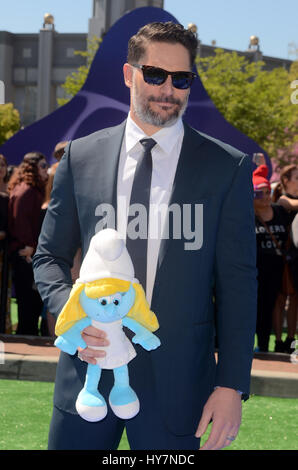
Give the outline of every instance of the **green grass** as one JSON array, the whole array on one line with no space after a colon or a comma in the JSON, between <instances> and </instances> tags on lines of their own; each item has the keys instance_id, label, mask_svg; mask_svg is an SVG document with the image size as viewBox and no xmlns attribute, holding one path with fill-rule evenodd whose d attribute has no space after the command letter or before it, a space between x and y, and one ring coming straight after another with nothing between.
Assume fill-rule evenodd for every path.
<instances>
[{"instance_id":1,"label":"green grass","mask_svg":"<svg viewBox=\"0 0 298 470\"><path fill-rule=\"evenodd\" d=\"M16 328L18 320L18 316L17 312L18 310L17 303L15 298L11 298L10 308L11 322L12 326Z\"/></svg>"},{"instance_id":2,"label":"green grass","mask_svg":"<svg viewBox=\"0 0 298 470\"><path fill-rule=\"evenodd\" d=\"M0 421L1 425L0 444L0 449L13 450L35 450L47 448L47 439L52 407L53 383L0 380ZM298 433L295 420L298 410L298 400L253 396L243 406L243 416L241 428L237 440L227 449L242 450L298 450ZM14 298L12 299L11 308L12 324L17 323L17 306ZM129 446L125 431L119 446L119 450L128 450ZM271 335L269 345L269 351L274 351L275 337ZM211 426L209 426L207 433L202 439L203 444L210 433ZM282 339L286 338L286 332L284 332Z\"/></svg>"},{"instance_id":3,"label":"green grass","mask_svg":"<svg viewBox=\"0 0 298 470\"><path fill-rule=\"evenodd\" d=\"M45 382L35 382L12 380L0 380L0 421L1 425L0 442L0 450L41 450L47 448L47 439L52 407L52 400L54 384ZM233 450L298 450L298 430L297 426L298 400L290 399L253 396L243 406L243 416L242 423L238 437L228 449ZM125 432L118 449L129 450L129 446ZM210 431L210 426L202 441L204 443Z\"/></svg>"},{"instance_id":4,"label":"green grass","mask_svg":"<svg viewBox=\"0 0 298 470\"><path fill-rule=\"evenodd\" d=\"M297 423L298 403L297 399L276 398L270 397L252 396L248 401L243 404L242 411L242 422L237 439L226 449L233 450L298 450L298 432ZM208 430L202 441L202 445L206 441L211 429L210 424Z\"/></svg>"},{"instance_id":5,"label":"green grass","mask_svg":"<svg viewBox=\"0 0 298 470\"><path fill-rule=\"evenodd\" d=\"M0 380L0 420L1 424L0 445L0 450L37 450L46 449L47 445L47 434L50 421L52 404L52 398L54 387L54 383L12 380Z\"/></svg>"}]
</instances>

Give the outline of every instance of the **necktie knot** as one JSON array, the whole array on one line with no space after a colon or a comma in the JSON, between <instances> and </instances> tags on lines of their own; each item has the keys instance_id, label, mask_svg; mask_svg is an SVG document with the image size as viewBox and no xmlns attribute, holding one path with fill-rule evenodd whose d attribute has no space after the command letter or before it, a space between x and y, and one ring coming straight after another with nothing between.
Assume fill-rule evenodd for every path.
<instances>
[{"instance_id":1,"label":"necktie knot","mask_svg":"<svg viewBox=\"0 0 298 470\"><path fill-rule=\"evenodd\" d=\"M145 139L141 139L140 142L144 148L144 149L146 153L151 151L154 146L156 145L156 141L154 139L148 138L143 138Z\"/></svg>"}]
</instances>

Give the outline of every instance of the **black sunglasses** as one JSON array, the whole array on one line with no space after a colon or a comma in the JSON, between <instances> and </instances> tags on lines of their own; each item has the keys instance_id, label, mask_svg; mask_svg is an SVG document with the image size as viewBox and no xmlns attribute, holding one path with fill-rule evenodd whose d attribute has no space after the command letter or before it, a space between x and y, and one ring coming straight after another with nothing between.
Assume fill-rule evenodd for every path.
<instances>
[{"instance_id":1,"label":"black sunglasses","mask_svg":"<svg viewBox=\"0 0 298 470\"><path fill-rule=\"evenodd\" d=\"M254 199L261 199L271 194L271 191L269 189L265 192L264 192L261 190L255 190L254 193Z\"/></svg>"},{"instance_id":2,"label":"black sunglasses","mask_svg":"<svg viewBox=\"0 0 298 470\"><path fill-rule=\"evenodd\" d=\"M161 86L167 79L168 75L171 75L172 79L172 83L175 88L180 89L189 89L193 81L197 76L194 72L182 71L172 72L153 66L136 64L132 64L132 66L141 69L143 73L143 79L147 84Z\"/></svg>"}]
</instances>

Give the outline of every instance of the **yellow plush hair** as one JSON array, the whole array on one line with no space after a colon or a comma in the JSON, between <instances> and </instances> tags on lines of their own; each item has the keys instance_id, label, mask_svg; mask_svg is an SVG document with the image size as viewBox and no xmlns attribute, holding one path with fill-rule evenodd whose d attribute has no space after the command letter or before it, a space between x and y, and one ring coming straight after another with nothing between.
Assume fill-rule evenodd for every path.
<instances>
[{"instance_id":1,"label":"yellow plush hair","mask_svg":"<svg viewBox=\"0 0 298 470\"><path fill-rule=\"evenodd\" d=\"M113 295L118 292L127 292L130 286L130 282L119 279L110 278L106 278L86 283L76 283L73 287L68 300L58 317L55 328L55 334L58 336L64 333L74 325L79 320L87 316L82 307L79 300L79 297L84 288L87 297L96 298ZM158 321L155 315L150 309L143 289L141 285L136 283L132 283L136 293L134 304L128 313L127 316L137 321L142 325L151 331L156 331L159 326Z\"/></svg>"}]
</instances>

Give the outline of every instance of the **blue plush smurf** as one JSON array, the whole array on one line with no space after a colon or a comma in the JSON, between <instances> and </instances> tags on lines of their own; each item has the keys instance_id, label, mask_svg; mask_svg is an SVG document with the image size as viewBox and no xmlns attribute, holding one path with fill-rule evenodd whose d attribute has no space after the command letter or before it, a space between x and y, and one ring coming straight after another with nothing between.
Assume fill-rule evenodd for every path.
<instances>
[{"instance_id":1,"label":"blue plush smurf","mask_svg":"<svg viewBox=\"0 0 298 470\"><path fill-rule=\"evenodd\" d=\"M54 344L63 351L72 355L76 353L78 347L86 348L87 346L81 335L83 329L91 325L106 332L109 345L98 349L105 349L106 353L105 357L97 359L97 364L88 364L85 383L77 398L76 407L78 414L87 421L95 422L104 419L107 413L107 406L105 400L98 390L102 369L112 369L114 374L114 385L109 396L109 404L115 415L123 419L133 418L139 412L140 404L136 394L129 384L128 364L136 355L135 349L121 327L126 326L136 334L131 341L149 351L155 349L160 346L160 341L152 332L157 330L159 326L155 314L151 311L147 302L143 288L134 277L134 268L124 242L117 231L110 229L106 229L97 233L91 240L89 248L81 266L79 278L74 285L67 301L57 320L55 333L58 337Z\"/></svg>"}]
</instances>

